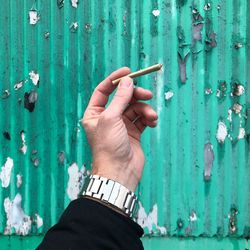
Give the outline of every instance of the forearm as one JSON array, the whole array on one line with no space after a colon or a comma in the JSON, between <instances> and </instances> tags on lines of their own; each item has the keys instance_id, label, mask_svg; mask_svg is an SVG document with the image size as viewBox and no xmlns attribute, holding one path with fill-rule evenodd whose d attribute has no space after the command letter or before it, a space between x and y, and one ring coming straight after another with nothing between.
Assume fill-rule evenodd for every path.
<instances>
[{"instance_id":1,"label":"forearm","mask_svg":"<svg viewBox=\"0 0 250 250\"><path fill-rule=\"evenodd\" d=\"M143 249L140 239L143 233L143 229L129 218L94 200L84 198L80 198L72 202L65 211L57 224L49 230L40 246L39 246L37 250L63 250L91 249L95 250L100 249L128 249L128 245L131 250Z\"/></svg>"}]
</instances>

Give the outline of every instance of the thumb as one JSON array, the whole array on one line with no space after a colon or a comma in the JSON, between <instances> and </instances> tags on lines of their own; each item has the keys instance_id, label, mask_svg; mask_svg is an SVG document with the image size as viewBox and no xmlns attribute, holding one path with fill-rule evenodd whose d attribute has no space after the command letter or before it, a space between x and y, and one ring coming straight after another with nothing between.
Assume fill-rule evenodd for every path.
<instances>
[{"instance_id":1,"label":"thumb","mask_svg":"<svg viewBox=\"0 0 250 250\"><path fill-rule=\"evenodd\" d=\"M129 77L123 77L120 82L115 95L114 95L113 99L107 109L106 112L110 112L115 116L121 116L122 114L125 110L130 102L132 98L134 89L133 86L133 80Z\"/></svg>"}]
</instances>

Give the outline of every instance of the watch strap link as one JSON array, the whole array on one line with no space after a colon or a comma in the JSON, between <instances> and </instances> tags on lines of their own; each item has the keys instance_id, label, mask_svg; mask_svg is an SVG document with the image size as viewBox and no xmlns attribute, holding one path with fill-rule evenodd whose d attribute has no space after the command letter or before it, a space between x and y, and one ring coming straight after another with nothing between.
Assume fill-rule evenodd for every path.
<instances>
[{"instance_id":1,"label":"watch strap link","mask_svg":"<svg viewBox=\"0 0 250 250\"><path fill-rule=\"evenodd\" d=\"M138 199L136 195L118 182L111 180L107 178L96 175L91 175L88 184L87 182L85 187L86 187L83 192L82 195L92 197L100 200L106 203L118 208L124 212L124 213L130 217L134 217L135 214L137 210L137 203Z\"/></svg>"}]
</instances>

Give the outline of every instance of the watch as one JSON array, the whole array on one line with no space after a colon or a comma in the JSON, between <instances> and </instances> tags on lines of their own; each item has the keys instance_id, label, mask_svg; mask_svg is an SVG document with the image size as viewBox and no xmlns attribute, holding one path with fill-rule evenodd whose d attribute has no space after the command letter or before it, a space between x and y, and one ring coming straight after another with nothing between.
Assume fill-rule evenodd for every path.
<instances>
[{"instance_id":1,"label":"watch","mask_svg":"<svg viewBox=\"0 0 250 250\"><path fill-rule=\"evenodd\" d=\"M94 198L99 200L116 208L117 208L131 218L136 216L138 205L138 199L134 192L130 191L124 186L117 182L107 178L96 175L91 175L88 181L85 180L84 189L81 195Z\"/></svg>"}]
</instances>

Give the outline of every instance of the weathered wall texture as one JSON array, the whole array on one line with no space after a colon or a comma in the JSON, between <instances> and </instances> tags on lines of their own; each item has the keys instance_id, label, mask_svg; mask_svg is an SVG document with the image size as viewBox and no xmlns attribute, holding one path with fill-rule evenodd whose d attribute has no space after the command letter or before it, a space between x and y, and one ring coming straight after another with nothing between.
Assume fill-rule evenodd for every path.
<instances>
[{"instance_id":1,"label":"weathered wall texture","mask_svg":"<svg viewBox=\"0 0 250 250\"><path fill-rule=\"evenodd\" d=\"M164 68L161 72L138 78L138 85L151 89L154 93L152 104L159 112L159 126L155 130L146 130L143 142L147 161L143 178L137 193L141 199L138 222L144 227L146 234L174 236L215 236L250 237L250 32L250 1L245 0L195 1L187 0L141 1L100 0L52 1L44 0L8 1L0 0L0 133L0 234L35 235L46 231L58 218L71 199L75 198L91 164L90 150L79 122L91 94L98 82L118 67L126 65L135 70L157 63L164 63Z\"/></svg>"}]
</instances>

